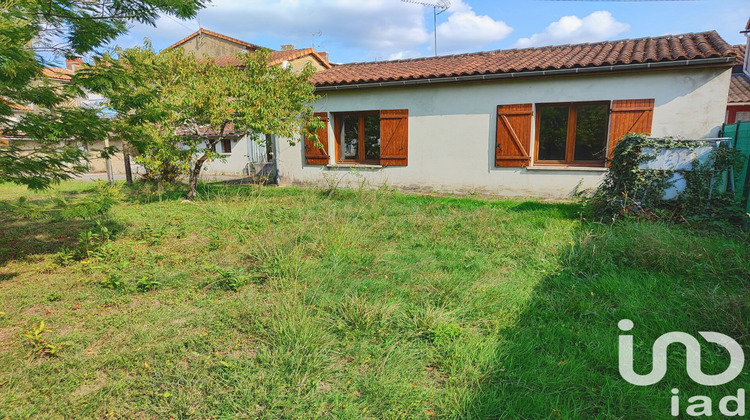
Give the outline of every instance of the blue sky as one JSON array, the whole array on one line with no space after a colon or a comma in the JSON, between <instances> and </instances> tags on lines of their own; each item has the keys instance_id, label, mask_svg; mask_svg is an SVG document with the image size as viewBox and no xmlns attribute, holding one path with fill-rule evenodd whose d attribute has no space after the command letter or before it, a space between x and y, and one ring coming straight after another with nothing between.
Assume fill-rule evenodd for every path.
<instances>
[{"instance_id":1,"label":"blue sky","mask_svg":"<svg viewBox=\"0 0 750 420\"><path fill-rule=\"evenodd\" d=\"M181 21L167 17L160 18L156 27L133 25L129 33L115 41L118 46L127 47L141 44L144 38L150 39L156 49L164 48L202 27L269 48L279 49L281 44L294 44L299 48L315 47L318 51L328 51L332 62L372 61L433 55L433 34L432 9L398 0L215 0L193 21ZM640 1L553 1L531 0L451 0L451 7L438 17L438 54L449 54L521 47L597 41L716 30L728 43L745 44L745 37L740 34L750 16L750 0Z\"/></svg>"}]
</instances>

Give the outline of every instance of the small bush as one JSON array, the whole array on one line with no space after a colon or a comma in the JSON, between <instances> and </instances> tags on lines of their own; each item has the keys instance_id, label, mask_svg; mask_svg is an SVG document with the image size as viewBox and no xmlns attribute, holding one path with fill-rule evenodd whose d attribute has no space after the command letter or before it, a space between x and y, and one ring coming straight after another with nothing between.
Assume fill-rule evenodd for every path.
<instances>
[{"instance_id":1,"label":"small bush","mask_svg":"<svg viewBox=\"0 0 750 420\"><path fill-rule=\"evenodd\" d=\"M231 268L223 269L217 267L216 271L219 276L219 278L214 284L224 290L236 292L250 281L250 277L246 274L244 269L239 269Z\"/></svg>"},{"instance_id":2,"label":"small bush","mask_svg":"<svg viewBox=\"0 0 750 420\"><path fill-rule=\"evenodd\" d=\"M147 292L156 289L162 284L151 275L147 274L139 278L136 283L136 290L140 292Z\"/></svg>"},{"instance_id":3,"label":"small bush","mask_svg":"<svg viewBox=\"0 0 750 420\"><path fill-rule=\"evenodd\" d=\"M676 171L666 170L642 169L640 164L653 160L661 152L671 149L694 149L700 145L695 142L682 141L669 138L653 139L641 134L628 134L616 146L611 166L602 183L591 198L586 200L586 206L591 216L600 220L612 220L624 217L681 222L694 222L703 227L711 227L747 224L747 215L741 208L733 193L716 191L717 182L730 168L742 165L742 157L737 151L722 144L714 150L706 163L693 162L691 170L680 171L686 182L686 188L673 199L664 200L664 191L673 186L672 178ZM654 154L642 152L646 148L654 150Z\"/></svg>"}]
</instances>

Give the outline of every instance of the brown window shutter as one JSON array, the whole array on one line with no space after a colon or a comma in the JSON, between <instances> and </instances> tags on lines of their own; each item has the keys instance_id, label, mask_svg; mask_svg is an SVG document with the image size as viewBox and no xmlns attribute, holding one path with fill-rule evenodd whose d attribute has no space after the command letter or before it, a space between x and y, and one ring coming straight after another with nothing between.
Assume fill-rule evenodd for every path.
<instances>
[{"instance_id":1,"label":"brown window shutter","mask_svg":"<svg viewBox=\"0 0 750 420\"><path fill-rule=\"evenodd\" d=\"M384 166L407 166L408 162L408 109L403 109L399 110L380 110L381 145L380 164Z\"/></svg>"},{"instance_id":2,"label":"brown window shutter","mask_svg":"<svg viewBox=\"0 0 750 420\"><path fill-rule=\"evenodd\" d=\"M530 142L533 110L532 109L532 104L515 104L511 105L499 105L497 111L496 141L495 156L495 166L500 167L524 167L529 165L530 161Z\"/></svg>"},{"instance_id":3,"label":"brown window shutter","mask_svg":"<svg viewBox=\"0 0 750 420\"><path fill-rule=\"evenodd\" d=\"M322 147L316 147L315 142L313 139L305 137L305 155L306 163L312 165L324 165L330 163L330 160L328 152L328 118L327 113L314 113L314 116L319 118L326 125L317 131L318 140L322 145Z\"/></svg>"},{"instance_id":4,"label":"brown window shutter","mask_svg":"<svg viewBox=\"0 0 750 420\"><path fill-rule=\"evenodd\" d=\"M612 105L609 135L607 160L609 164L613 155L614 150L618 142L628 133L644 133L650 136L651 132L654 106L654 99L638 99L636 100L613 100Z\"/></svg>"}]
</instances>

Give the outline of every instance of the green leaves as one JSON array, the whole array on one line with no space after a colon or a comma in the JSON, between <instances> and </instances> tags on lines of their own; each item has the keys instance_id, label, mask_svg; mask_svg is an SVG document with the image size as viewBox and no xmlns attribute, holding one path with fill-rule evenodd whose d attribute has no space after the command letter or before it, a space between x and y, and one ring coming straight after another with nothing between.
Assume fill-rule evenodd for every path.
<instances>
[{"instance_id":1,"label":"green leaves","mask_svg":"<svg viewBox=\"0 0 750 420\"><path fill-rule=\"evenodd\" d=\"M117 136L133 145L139 152L136 161L146 166L152 177L170 181L180 174L190 173L191 179L191 191L194 196L194 183L204 163L222 157L212 148L223 139L245 136L256 138L261 134L272 134L292 140L295 136L309 133L309 127L318 127L312 116L311 104L317 100L313 85L308 82L315 69L308 65L299 74L278 65L269 66L269 52L264 50L237 55L240 65L217 65L213 58L198 58L179 49L166 50L156 54L148 42L141 47L116 50L114 55L106 54L92 67L80 72L84 84L90 89L105 96L109 107L117 113L113 129Z\"/></svg>"},{"instance_id":2,"label":"green leaves","mask_svg":"<svg viewBox=\"0 0 750 420\"><path fill-rule=\"evenodd\" d=\"M87 158L72 142L86 144L103 139L112 128L107 121L99 117L94 110L78 108L75 100L84 95L82 80L75 74L70 81L52 81L42 74L49 56L59 57L88 54L126 32L128 22L135 21L153 25L161 14L190 19L205 5L206 0L119 0L115 1L45 0L0 0L0 133L22 138L23 145L0 146L0 180L24 184L34 189L43 188L84 171ZM33 148L31 153L21 153L21 148ZM117 79L102 79L100 83Z\"/></svg>"},{"instance_id":3,"label":"green leaves","mask_svg":"<svg viewBox=\"0 0 750 420\"><path fill-rule=\"evenodd\" d=\"M706 145L695 141L686 141L669 138L648 138L644 135L631 133L627 135L617 144L611 166L604 180L587 204L595 217L614 219L624 216L654 220L662 220L682 222L691 221L703 227L714 228L713 223L741 225L748 223L747 215L738 205L733 192L721 191L720 185L730 168L742 163L740 153L722 144L714 149L704 164L695 159L689 170L663 170L641 168L640 164L656 159L657 154L674 149L691 150ZM664 199L664 192L674 185L675 173L681 174L686 186L672 199Z\"/></svg>"}]
</instances>

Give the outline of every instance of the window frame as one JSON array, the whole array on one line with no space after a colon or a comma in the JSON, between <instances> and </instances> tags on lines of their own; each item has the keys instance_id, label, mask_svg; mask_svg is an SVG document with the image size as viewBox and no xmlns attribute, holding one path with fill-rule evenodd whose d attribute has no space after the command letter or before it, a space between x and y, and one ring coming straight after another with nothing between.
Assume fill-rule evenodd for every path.
<instances>
[{"instance_id":1,"label":"window frame","mask_svg":"<svg viewBox=\"0 0 750 420\"><path fill-rule=\"evenodd\" d=\"M222 139L218 139L212 146L211 150L216 153L220 155L231 155L233 147L232 148L232 143L236 139L228 138L224 138ZM221 145L222 152L217 152L217 146ZM229 147L227 150L225 147L228 143Z\"/></svg>"},{"instance_id":2,"label":"window frame","mask_svg":"<svg viewBox=\"0 0 750 420\"><path fill-rule=\"evenodd\" d=\"M380 110L368 110L364 111L355 111L333 112L334 125L335 156L334 163L358 165L380 165L381 158L375 159L365 159L365 139L364 120L366 115L377 115L379 127L380 125ZM342 159L341 154L341 119L347 115L357 115L358 135L357 153L359 158L355 160L351 159ZM379 139L380 143L379 147L382 147L382 133L379 132Z\"/></svg>"},{"instance_id":3,"label":"window frame","mask_svg":"<svg viewBox=\"0 0 750 420\"><path fill-rule=\"evenodd\" d=\"M569 102L537 103L534 105L535 109L535 119L534 150L533 154L534 160L534 165L543 166L584 167L606 167L606 160L608 148L612 106L612 101L582 101L580 102ZM606 129L602 151L602 158L599 160L574 160L577 118L579 106L585 106L587 105L602 105L607 107L607 116ZM546 107L560 107L563 106L568 107L568 122L566 137L565 160L539 160L540 140L541 110Z\"/></svg>"}]
</instances>

